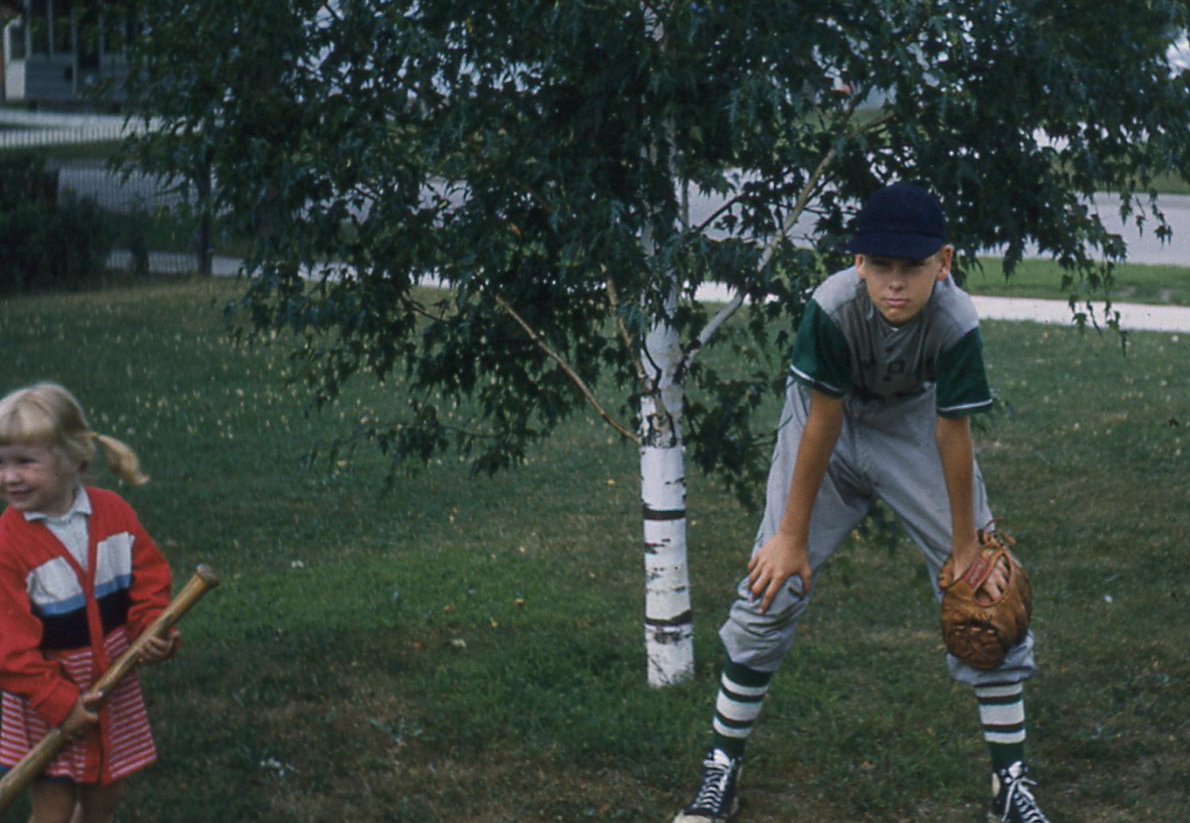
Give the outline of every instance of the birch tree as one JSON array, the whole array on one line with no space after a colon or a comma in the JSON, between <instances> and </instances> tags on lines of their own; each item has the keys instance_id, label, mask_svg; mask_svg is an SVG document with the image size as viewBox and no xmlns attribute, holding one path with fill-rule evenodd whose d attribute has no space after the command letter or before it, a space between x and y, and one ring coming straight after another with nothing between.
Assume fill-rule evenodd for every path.
<instances>
[{"instance_id":1,"label":"birch tree","mask_svg":"<svg viewBox=\"0 0 1190 823\"><path fill-rule=\"evenodd\" d=\"M976 265L975 251L995 245L1010 273L1028 248L1060 260L1072 285L1110 286L1111 265L1127 253L1089 203L1096 189L1117 192L1126 215L1161 235L1167 231L1149 182L1158 174L1190 172L1190 95L1163 55L1187 19L1184 2L1075 2L862 0L689 2L674 0L250 0L151 0L129 12L145 27L131 50L130 113L162 125L129 145L128 162L165 176L187 173L201 157L215 174L212 198L226 229L251 240L246 291L234 314L244 328L284 335L315 396L325 401L360 376L403 398L401 412L343 434L372 441L400 467L454 447L485 473L513 467L569 417L592 414L640 451L647 594L645 626L649 682L661 686L688 678L693 660L685 518L687 460L722 477L744 497L757 492L773 421L753 420L758 405L782 386L794 328L809 288L836 266L858 203L881 184L900 178L929 182L946 204L963 265ZM711 346L730 346L743 366L724 374L701 355ZM732 290L725 304L698 300L699 288L713 281Z\"/></svg>"}]
</instances>

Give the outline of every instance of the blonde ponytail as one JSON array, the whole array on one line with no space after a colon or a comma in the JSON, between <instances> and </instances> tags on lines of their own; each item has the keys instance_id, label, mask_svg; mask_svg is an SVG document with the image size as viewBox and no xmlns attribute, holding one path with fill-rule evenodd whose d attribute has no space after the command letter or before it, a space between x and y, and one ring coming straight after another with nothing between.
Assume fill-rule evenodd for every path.
<instances>
[{"instance_id":1,"label":"blonde ponytail","mask_svg":"<svg viewBox=\"0 0 1190 823\"><path fill-rule=\"evenodd\" d=\"M109 468L115 475L129 483L137 486L145 484L149 480L148 476L142 473L137 455L130 446L111 436L91 432L91 436L101 448L106 462Z\"/></svg>"},{"instance_id":2,"label":"blonde ponytail","mask_svg":"<svg viewBox=\"0 0 1190 823\"><path fill-rule=\"evenodd\" d=\"M137 455L130 447L118 439L91 431L78 400L64 387L54 382L41 382L18 390L0 399L0 445L39 443L56 447L74 465L86 473L95 455L97 443L101 448L107 465L116 476L132 485L143 485L149 478L141 471Z\"/></svg>"}]
</instances>

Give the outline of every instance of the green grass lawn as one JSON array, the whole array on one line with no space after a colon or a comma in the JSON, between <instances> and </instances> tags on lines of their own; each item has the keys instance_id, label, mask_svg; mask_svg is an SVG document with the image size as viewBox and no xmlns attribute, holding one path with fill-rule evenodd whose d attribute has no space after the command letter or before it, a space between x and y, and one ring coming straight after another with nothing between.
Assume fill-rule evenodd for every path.
<instances>
[{"instance_id":1,"label":"green grass lawn","mask_svg":"<svg viewBox=\"0 0 1190 823\"><path fill-rule=\"evenodd\" d=\"M130 782L122 821L425 821L667 821L692 788L712 708L719 656L715 634L746 558L757 517L691 468L689 509L698 663L695 683L658 691L644 685L643 573L637 455L596 420L575 420L517 473L475 478L455 458L444 458L381 494L384 460L364 448L335 464L303 457L364 416L384 414L401 401L394 390L358 385L324 413L312 413L280 350L232 348L223 335L220 307L238 290L234 282L184 281L175 284L3 300L0 309L6 390L39 378L59 379L79 394L97 428L135 445L153 482L124 492L167 553L180 583L200 561L211 564L225 581L184 620L184 647L176 660L144 672L162 761ZM1040 672L1027 688L1031 752L1042 797L1055 822L1184 821L1190 689L1190 553L1190 463L1190 335L1131 333L1126 356L1112 334L993 321L984 325L992 379L1003 402L979 429L980 458L1001 523L1014 534L1035 582ZM924 569L910 543L857 542L842 550L817 587L817 599L752 741L741 821L980 821L988 779L973 697L947 677Z\"/></svg>"},{"instance_id":2,"label":"green grass lawn","mask_svg":"<svg viewBox=\"0 0 1190 823\"><path fill-rule=\"evenodd\" d=\"M1063 288L1062 272L1057 263L1046 260L1024 260L1009 278L1005 278L999 258L981 259L982 267L969 270L964 285L972 294L1066 300L1070 298L1102 300L1107 295L1115 302L1127 302L1190 306L1190 269L1170 266L1135 264L1120 265L1113 273L1114 282L1110 290L1088 288L1088 284L1075 282Z\"/></svg>"}]
</instances>

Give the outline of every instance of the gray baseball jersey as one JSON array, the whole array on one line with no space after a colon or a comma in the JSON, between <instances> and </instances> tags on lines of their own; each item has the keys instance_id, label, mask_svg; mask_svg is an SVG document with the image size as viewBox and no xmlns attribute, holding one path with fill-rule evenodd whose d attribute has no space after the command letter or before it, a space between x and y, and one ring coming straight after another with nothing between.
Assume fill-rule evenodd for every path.
<instances>
[{"instance_id":1,"label":"gray baseball jersey","mask_svg":"<svg viewBox=\"0 0 1190 823\"><path fill-rule=\"evenodd\" d=\"M930 301L914 319L901 326L891 326L877 311L856 268L847 269L828 278L815 291L799 329L792 368L795 379L838 398L852 393L865 398L887 398L917 394L932 384L936 385L937 412L945 416L957 416L987 410L993 405L985 370L977 314L968 295L949 278L936 283Z\"/></svg>"}]
</instances>

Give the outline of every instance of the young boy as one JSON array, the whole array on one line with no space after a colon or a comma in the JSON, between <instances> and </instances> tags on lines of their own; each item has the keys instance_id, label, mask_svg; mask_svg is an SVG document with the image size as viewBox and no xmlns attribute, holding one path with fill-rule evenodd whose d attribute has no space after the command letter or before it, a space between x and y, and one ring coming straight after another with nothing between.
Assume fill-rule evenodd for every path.
<instances>
[{"instance_id":1,"label":"young boy","mask_svg":"<svg viewBox=\"0 0 1190 823\"><path fill-rule=\"evenodd\" d=\"M978 530L992 524L984 483L975 461L969 415L991 408L977 315L970 299L949 277L953 257L940 204L928 191L909 183L895 183L877 191L863 207L849 251L855 254L855 267L833 274L816 289L798 331L790 381L767 486L766 507L747 572L720 635L727 655L718 692L711 744L693 800L673 823L723 823L737 808L736 791L745 745L773 676L791 646L798 622L809 604L815 574L864 517L876 497L888 505L923 552L937 594L938 569L953 553L959 576L978 555ZM993 768L992 820L1047 823L1032 794L1024 763L1025 724L1022 683L1035 671L1031 633L993 670L976 669L947 654L951 676L974 689ZM983 587L987 595L998 595L1006 580L998 568Z\"/></svg>"}]
</instances>

